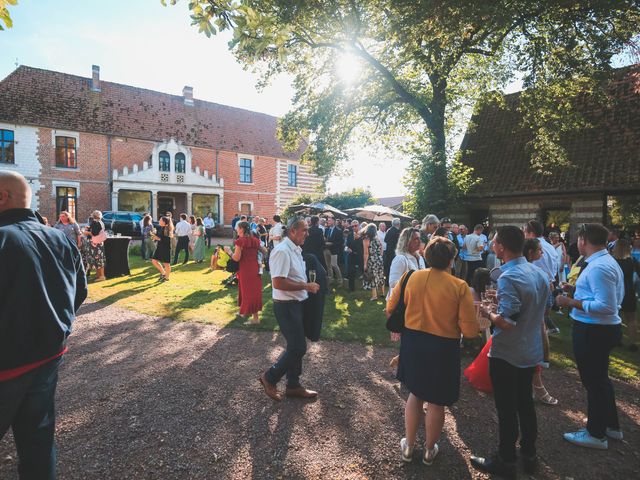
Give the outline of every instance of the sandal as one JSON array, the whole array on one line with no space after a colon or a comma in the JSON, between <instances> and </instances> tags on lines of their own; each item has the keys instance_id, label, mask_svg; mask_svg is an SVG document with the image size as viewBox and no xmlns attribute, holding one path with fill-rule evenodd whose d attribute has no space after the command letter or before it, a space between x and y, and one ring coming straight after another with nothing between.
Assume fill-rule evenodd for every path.
<instances>
[{"instance_id":1,"label":"sandal","mask_svg":"<svg viewBox=\"0 0 640 480\"><path fill-rule=\"evenodd\" d=\"M539 401L544 404L553 406L558 404L558 400L550 395L544 386L534 386L534 391L533 396L534 400Z\"/></svg>"},{"instance_id":2,"label":"sandal","mask_svg":"<svg viewBox=\"0 0 640 480\"><path fill-rule=\"evenodd\" d=\"M396 368L399 362L399 355L397 355L390 360L389 365L392 368Z\"/></svg>"}]
</instances>

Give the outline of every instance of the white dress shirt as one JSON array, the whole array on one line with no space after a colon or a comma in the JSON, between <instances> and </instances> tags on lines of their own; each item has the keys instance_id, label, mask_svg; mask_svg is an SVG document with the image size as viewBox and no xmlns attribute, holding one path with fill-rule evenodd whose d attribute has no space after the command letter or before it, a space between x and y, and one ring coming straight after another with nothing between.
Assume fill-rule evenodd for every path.
<instances>
[{"instance_id":1,"label":"white dress shirt","mask_svg":"<svg viewBox=\"0 0 640 480\"><path fill-rule=\"evenodd\" d=\"M546 274L550 282L554 280L559 268L559 261L558 254L554 246L544 239L544 237L539 237L538 240L540 241L543 252L541 258L533 262L532 263L542 269Z\"/></svg>"},{"instance_id":2,"label":"white dress shirt","mask_svg":"<svg viewBox=\"0 0 640 480\"><path fill-rule=\"evenodd\" d=\"M213 219L207 216L203 220L203 224L205 228L213 228L215 227L215 223Z\"/></svg>"},{"instance_id":3,"label":"white dress shirt","mask_svg":"<svg viewBox=\"0 0 640 480\"><path fill-rule=\"evenodd\" d=\"M184 220L181 220L176 224L175 229L175 235L179 237L182 236L187 236L191 234L191 226L188 222Z\"/></svg>"},{"instance_id":4,"label":"white dress shirt","mask_svg":"<svg viewBox=\"0 0 640 480\"><path fill-rule=\"evenodd\" d=\"M278 239L273 239L273 237L282 237L283 231L283 227L282 223L278 222L271 228L269 232L269 236L275 248L278 245L282 242L282 238Z\"/></svg>"},{"instance_id":5,"label":"white dress shirt","mask_svg":"<svg viewBox=\"0 0 640 480\"><path fill-rule=\"evenodd\" d=\"M604 248L586 258L587 265L577 279L574 299L582 301L583 310L572 308L571 317L575 320L589 324L612 325L621 324L621 319L618 312L624 296L624 280L623 273L618 263Z\"/></svg>"},{"instance_id":6,"label":"white dress shirt","mask_svg":"<svg viewBox=\"0 0 640 480\"><path fill-rule=\"evenodd\" d=\"M473 233L466 235L464 241L464 245L466 249L466 252L464 260L467 261L482 261L482 252L484 249L484 244L481 236Z\"/></svg>"},{"instance_id":7,"label":"white dress shirt","mask_svg":"<svg viewBox=\"0 0 640 480\"><path fill-rule=\"evenodd\" d=\"M395 256L390 266L389 281L389 292L394 288L404 273L410 270L418 270L425 269L426 267L424 260L421 256L415 256L408 253L403 253Z\"/></svg>"},{"instance_id":8,"label":"white dress shirt","mask_svg":"<svg viewBox=\"0 0 640 480\"><path fill-rule=\"evenodd\" d=\"M383 252L386 251L386 244L384 240L385 238L386 232L383 232L379 230L377 232L378 239L379 239L381 243L383 248Z\"/></svg>"},{"instance_id":9,"label":"white dress shirt","mask_svg":"<svg viewBox=\"0 0 640 480\"><path fill-rule=\"evenodd\" d=\"M278 277L287 278L296 282L307 282L305 263L302 255L302 251L301 247L297 246L287 237L276 247L272 251L269 257L269 262L270 272L272 279ZM308 298L308 294L306 290L287 291L274 288L272 290L272 295L274 300L291 301L289 300L303 301Z\"/></svg>"}]
</instances>

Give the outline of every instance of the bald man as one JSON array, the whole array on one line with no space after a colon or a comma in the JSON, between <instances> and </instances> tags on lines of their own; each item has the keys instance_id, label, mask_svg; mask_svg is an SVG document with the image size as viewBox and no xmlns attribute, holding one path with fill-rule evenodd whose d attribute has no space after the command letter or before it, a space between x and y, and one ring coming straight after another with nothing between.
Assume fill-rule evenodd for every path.
<instances>
[{"instance_id":1,"label":"bald man","mask_svg":"<svg viewBox=\"0 0 640 480\"><path fill-rule=\"evenodd\" d=\"M56 470L54 438L55 424L55 407L54 400L59 365L67 349L66 344L76 312L87 295L86 279L78 248L60 230L45 227L39 214L30 209L31 190L24 177L14 171L0 170L0 439L12 427L19 459L18 471L21 479L54 479Z\"/></svg>"}]
</instances>

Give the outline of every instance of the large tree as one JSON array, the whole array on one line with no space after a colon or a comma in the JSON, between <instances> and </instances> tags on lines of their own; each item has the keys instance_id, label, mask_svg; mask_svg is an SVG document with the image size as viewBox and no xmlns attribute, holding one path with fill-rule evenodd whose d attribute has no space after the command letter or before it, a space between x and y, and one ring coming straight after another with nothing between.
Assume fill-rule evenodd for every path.
<instances>
[{"instance_id":1,"label":"large tree","mask_svg":"<svg viewBox=\"0 0 640 480\"><path fill-rule=\"evenodd\" d=\"M295 93L292 110L281 120L279 134L286 146L295 150L302 134L310 140L304 157L320 175L329 175L346 157L346 145L355 133L405 147L414 156L408 180L413 196L412 213L442 212L454 191L463 186L470 174L455 163L451 141L460 125L460 115L490 91L498 91L517 78L532 92L520 102L524 120L536 134L531 144L533 165L543 172L564 158L557 139L564 129L581 127L580 119L571 110L571 100L578 92L594 88L610 68L611 58L631 44L640 23L640 0L494 0L189 0L193 23L208 36L229 29L234 37L228 46L242 64L260 70L264 82L280 73L292 74ZM354 75L348 82L341 73L355 65Z\"/></svg>"}]
</instances>

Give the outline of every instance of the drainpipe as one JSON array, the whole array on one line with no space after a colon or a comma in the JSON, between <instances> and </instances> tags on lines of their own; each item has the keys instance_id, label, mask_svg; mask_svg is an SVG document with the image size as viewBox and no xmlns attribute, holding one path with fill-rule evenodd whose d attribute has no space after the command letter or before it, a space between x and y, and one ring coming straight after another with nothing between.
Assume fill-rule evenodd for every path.
<instances>
[{"instance_id":1,"label":"drainpipe","mask_svg":"<svg viewBox=\"0 0 640 480\"><path fill-rule=\"evenodd\" d=\"M215 157L215 171L216 181L219 182L218 173L218 156L219 152L220 151L216 150Z\"/></svg>"},{"instance_id":2,"label":"drainpipe","mask_svg":"<svg viewBox=\"0 0 640 480\"><path fill-rule=\"evenodd\" d=\"M112 169L111 166L111 143L112 137L109 135L107 138L107 157L108 179L108 191L110 210L114 210L112 193L113 189Z\"/></svg>"}]
</instances>

